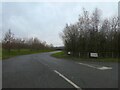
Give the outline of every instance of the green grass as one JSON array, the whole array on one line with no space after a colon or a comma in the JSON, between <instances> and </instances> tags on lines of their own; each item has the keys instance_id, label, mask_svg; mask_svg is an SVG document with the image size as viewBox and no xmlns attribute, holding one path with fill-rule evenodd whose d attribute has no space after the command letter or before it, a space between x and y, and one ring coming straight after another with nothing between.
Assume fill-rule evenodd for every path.
<instances>
[{"instance_id":1,"label":"green grass","mask_svg":"<svg viewBox=\"0 0 120 90\"><path fill-rule=\"evenodd\" d=\"M51 55L52 56L58 58L68 58L67 54L66 56L64 52L58 52Z\"/></svg>"},{"instance_id":2,"label":"green grass","mask_svg":"<svg viewBox=\"0 0 120 90\"><path fill-rule=\"evenodd\" d=\"M22 55L33 54L38 53L49 52L53 50L42 50L32 51L28 49L21 49L20 51L16 50L15 49L11 50L10 55L9 52L7 50L3 49L2 52L2 58L3 60L11 57Z\"/></svg>"},{"instance_id":3,"label":"green grass","mask_svg":"<svg viewBox=\"0 0 120 90\"><path fill-rule=\"evenodd\" d=\"M120 58L81 58L77 57L79 58L75 57L74 57L67 55L62 51L60 52L58 52L51 55L52 56L58 58L62 58L68 60L81 61L92 61L105 62L120 62Z\"/></svg>"},{"instance_id":4,"label":"green grass","mask_svg":"<svg viewBox=\"0 0 120 90\"><path fill-rule=\"evenodd\" d=\"M2 57L2 48L0 48L0 61Z\"/></svg>"}]
</instances>

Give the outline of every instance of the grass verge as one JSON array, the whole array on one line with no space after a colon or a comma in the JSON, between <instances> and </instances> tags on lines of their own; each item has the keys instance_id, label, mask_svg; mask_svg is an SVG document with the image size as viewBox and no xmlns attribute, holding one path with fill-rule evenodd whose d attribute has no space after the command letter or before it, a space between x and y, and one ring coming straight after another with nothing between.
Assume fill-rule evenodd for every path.
<instances>
[{"instance_id":1,"label":"grass verge","mask_svg":"<svg viewBox=\"0 0 120 90\"><path fill-rule=\"evenodd\" d=\"M2 58L2 48L0 48L0 61Z\"/></svg>"},{"instance_id":2,"label":"grass verge","mask_svg":"<svg viewBox=\"0 0 120 90\"><path fill-rule=\"evenodd\" d=\"M62 50L61 52L53 53L51 56L58 58L69 58L68 54L67 56Z\"/></svg>"},{"instance_id":3,"label":"grass verge","mask_svg":"<svg viewBox=\"0 0 120 90\"><path fill-rule=\"evenodd\" d=\"M22 55L33 54L38 53L49 52L53 50L42 50L32 51L28 49L21 49L20 51L13 49L15 50L11 50L10 54L7 50L3 49L2 52L2 60L12 57Z\"/></svg>"},{"instance_id":4,"label":"grass verge","mask_svg":"<svg viewBox=\"0 0 120 90\"><path fill-rule=\"evenodd\" d=\"M60 52L58 52L51 55L52 56L58 58L62 58L68 60L81 61L91 61L104 62L120 62L120 58L84 58L74 57L67 55L62 51Z\"/></svg>"}]
</instances>

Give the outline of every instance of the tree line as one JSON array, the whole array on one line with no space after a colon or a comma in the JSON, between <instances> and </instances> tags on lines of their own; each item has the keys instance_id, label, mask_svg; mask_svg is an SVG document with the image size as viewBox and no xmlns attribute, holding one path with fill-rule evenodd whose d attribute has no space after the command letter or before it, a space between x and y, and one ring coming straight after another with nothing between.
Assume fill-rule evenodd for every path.
<instances>
[{"instance_id":1,"label":"tree line","mask_svg":"<svg viewBox=\"0 0 120 90\"><path fill-rule=\"evenodd\" d=\"M9 52L11 52L12 48L13 49L20 51L22 49L29 49L31 51L46 50L47 49L48 50L52 50L53 46L52 44L48 45L45 41L41 41L36 37L33 38L33 37L27 39L23 38L19 38L15 37L15 35L11 32L10 28L5 34L5 35L2 41L2 48L8 51Z\"/></svg>"},{"instance_id":2,"label":"tree line","mask_svg":"<svg viewBox=\"0 0 120 90\"><path fill-rule=\"evenodd\" d=\"M109 18L105 18L104 20L101 16L101 10L100 10L97 8L95 8L93 12L90 15L89 12L87 10L83 9L83 12L80 16L79 14L79 18L77 22L73 24L68 25L67 23L62 33L60 34L64 43L66 53L67 52L71 52L72 57L73 56L88 57L91 52L98 53L99 57L120 57L120 25L120 19L116 16Z\"/></svg>"}]
</instances>

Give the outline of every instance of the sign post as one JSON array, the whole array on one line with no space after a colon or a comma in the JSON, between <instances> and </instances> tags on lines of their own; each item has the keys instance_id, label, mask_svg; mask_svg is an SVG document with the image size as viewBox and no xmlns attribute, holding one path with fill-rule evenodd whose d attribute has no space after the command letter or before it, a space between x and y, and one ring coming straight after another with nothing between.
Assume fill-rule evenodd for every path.
<instances>
[{"instance_id":1,"label":"sign post","mask_svg":"<svg viewBox=\"0 0 120 90\"><path fill-rule=\"evenodd\" d=\"M68 52L68 55L72 54L70 53L72 52Z\"/></svg>"}]
</instances>

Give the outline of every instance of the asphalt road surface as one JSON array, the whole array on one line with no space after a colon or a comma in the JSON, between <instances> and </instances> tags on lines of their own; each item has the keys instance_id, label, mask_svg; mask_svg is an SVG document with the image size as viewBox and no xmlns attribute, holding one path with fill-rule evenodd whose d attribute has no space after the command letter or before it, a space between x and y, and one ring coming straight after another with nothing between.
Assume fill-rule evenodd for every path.
<instances>
[{"instance_id":1,"label":"asphalt road surface","mask_svg":"<svg viewBox=\"0 0 120 90\"><path fill-rule=\"evenodd\" d=\"M49 52L47 53L35 54L19 56L11 58L2 62L2 84L2 88L80 88L78 89L87 88L118 88L118 63L92 62L78 62L67 60L58 59L50 56L50 55L55 52Z\"/></svg>"}]
</instances>

